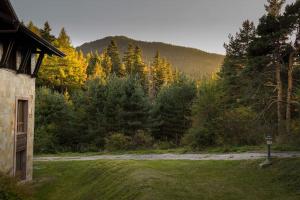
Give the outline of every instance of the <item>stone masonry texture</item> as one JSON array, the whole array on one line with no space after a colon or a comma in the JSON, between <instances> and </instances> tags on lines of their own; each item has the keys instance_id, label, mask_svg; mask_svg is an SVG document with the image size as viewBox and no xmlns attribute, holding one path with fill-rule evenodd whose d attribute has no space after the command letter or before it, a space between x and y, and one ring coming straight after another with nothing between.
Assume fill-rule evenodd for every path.
<instances>
[{"instance_id":1,"label":"stone masonry texture","mask_svg":"<svg viewBox=\"0 0 300 200\"><path fill-rule=\"evenodd\" d=\"M32 180L33 147L34 125L34 117L35 83L35 79L27 75L22 74L18 74L14 71L6 69L0 69L0 171L6 174L10 175L14 175L15 156L16 116L16 105L17 99L24 99L28 100L28 118L27 141L27 161L26 180L28 181Z\"/></svg>"}]
</instances>

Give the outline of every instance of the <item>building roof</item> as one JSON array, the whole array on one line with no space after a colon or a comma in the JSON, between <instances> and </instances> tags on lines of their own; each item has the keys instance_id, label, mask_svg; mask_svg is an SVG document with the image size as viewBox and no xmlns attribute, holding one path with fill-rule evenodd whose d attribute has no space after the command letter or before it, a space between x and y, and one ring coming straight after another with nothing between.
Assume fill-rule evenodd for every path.
<instances>
[{"instance_id":1,"label":"building roof","mask_svg":"<svg viewBox=\"0 0 300 200\"><path fill-rule=\"evenodd\" d=\"M24 26L19 20L9 0L0 0L0 13L1 25L3 22L3 26L0 27L0 34L15 33L19 34L23 37L24 37L28 40L38 48L42 50L46 53L50 55L54 55L58 56L63 57L66 55L47 41L34 33Z\"/></svg>"}]
</instances>

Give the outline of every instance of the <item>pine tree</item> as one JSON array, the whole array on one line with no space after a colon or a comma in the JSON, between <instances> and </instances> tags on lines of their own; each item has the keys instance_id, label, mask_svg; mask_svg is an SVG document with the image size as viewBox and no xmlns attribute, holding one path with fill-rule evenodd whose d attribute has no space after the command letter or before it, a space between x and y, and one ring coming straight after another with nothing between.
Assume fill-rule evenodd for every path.
<instances>
[{"instance_id":1,"label":"pine tree","mask_svg":"<svg viewBox=\"0 0 300 200\"><path fill-rule=\"evenodd\" d=\"M159 92L161 88L164 84L165 83L164 79L164 75L162 69L162 58L161 58L159 53L158 50L153 60L152 66L153 76L153 88L155 96L156 96L158 92Z\"/></svg>"},{"instance_id":2,"label":"pine tree","mask_svg":"<svg viewBox=\"0 0 300 200\"><path fill-rule=\"evenodd\" d=\"M118 48L116 42L113 40L112 40L109 45L107 49L107 52L110 58L111 58L112 66L112 73L114 73L118 76L120 77L124 77L126 72L125 69L125 68L121 61Z\"/></svg>"},{"instance_id":3,"label":"pine tree","mask_svg":"<svg viewBox=\"0 0 300 200\"><path fill-rule=\"evenodd\" d=\"M71 46L71 40L69 36L68 36L66 31L65 28L62 28L60 32L59 37L57 39L58 42L60 47L65 48L67 48Z\"/></svg>"},{"instance_id":4,"label":"pine tree","mask_svg":"<svg viewBox=\"0 0 300 200\"><path fill-rule=\"evenodd\" d=\"M134 75L138 77L145 91L147 91L148 87L147 72L147 68L144 62L143 63L142 54L142 50L137 46L136 45L134 52L133 61L134 59L133 66L132 75Z\"/></svg>"},{"instance_id":5,"label":"pine tree","mask_svg":"<svg viewBox=\"0 0 300 200\"><path fill-rule=\"evenodd\" d=\"M191 108L193 101L196 96L196 87L195 83L191 81L184 76L181 76L170 85L165 87L160 91L158 95L155 103L151 111L151 115L152 133L156 139L166 141L173 141L177 145L178 145L184 133L190 128L191 124Z\"/></svg>"},{"instance_id":6,"label":"pine tree","mask_svg":"<svg viewBox=\"0 0 300 200\"><path fill-rule=\"evenodd\" d=\"M267 13L268 11L268 16L260 22L264 22L266 23L261 23L261 29L260 33L262 33L264 37L264 39L271 39L273 44L273 49L271 53L272 60L272 64L275 69L276 84L277 96L277 118L278 134L281 130L283 117L282 111L283 93L282 73L281 68L282 66L280 54L282 42L283 44L286 39L286 36L281 34L280 30L279 17L281 16L280 12L285 1L286 0L268 0L268 5L265 6ZM264 31L265 26L269 26L267 25L272 25L275 30L270 33L269 31Z\"/></svg>"},{"instance_id":7,"label":"pine tree","mask_svg":"<svg viewBox=\"0 0 300 200\"><path fill-rule=\"evenodd\" d=\"M235 36L229 35L229 43L224 45L226 52L226 56L220 73L219 74L224 82L223 87L228 97L227 101L227 105L235 106L245 95L246 91L244 92L247 79L241 76L244 69L248 63L248 50L250 45L253 41L255 39L256 33L255 27L253 23L248 20L242 23L242 27L239 31Z\"/></svg>"},{"instance_id":8,"label":"pine tree","mask_svg":"<svg viewBox=\"0 0 300 200\"><path fill-rule=\"evenodd\" d=\"M265 8L268 13L269 14L276 17L280 15L280 12L285 2L285 0L267 0L268 5L265 5Z\"/></svg>"},{"instance_id":9,"label":"pine tree","mask_svg":"<svg viewBox=\"0 0 300 200\"><path fill-rule=\"evenodd\" d=\"M123 89L124 91L121 104L122 110L121 114L122 122L123 122L122 127L125 133L126 134L130 136L134 136L135 133L140 130L146 130L148 125L148 120L149 104L139 80L135 77L133 76L129 76L125 81L123 84L124 85Z\"/></svg>"},{"instance_id":10,"label":"pine tree","mask_svg":"<svg viewBox=\"0 0 300 200\"><path fill-rule=\"evenodd\" d=\"M285 30L290 34L288 41L294 41L287 45L286 55L287 53L288 55L286 60L287 72L287 80L286 105L286 109L285 113L286 117L286 130L289 135L291 131L292 110L292 106L294 87L294 80L293 76L295 68L299 62L300 60L300 1L298 0L297 2L291 5L287 6L284 14L282 19L284 26Z\"/></svg>"},{"instance_id":11,"label":"pine tree","mask_svg":"<svg viewBox=\"0 0 300 200\"><path fill-rule=\"evenodd\" d=\"M102 61L100 56L99 56L97 52L95 55L91 54L87 56L88 63L87 70L87 75L89 79L93 79L97 78L103 80L107 79L106 78L106 74L101 64L102 64Z\"/></svg>"},{"instance_id":12,"label":"pine tree","mask_svg":"<svg viewBox=\"0 0 300 200\"><path fill-rule=\"evenodd\" d=\"M160 57L160 56L159 52L157 52L153 60L152 66L153 82L154 93L157 94L163 86L164 86L171 82L173 78L173 73L171 65L166 59Z\"/></svg>"},{"instance_id":13,"label":"pine tree","mask_svg":"<svg viewBox=\"0 0 300 200\"><path fill-rule=\"evenodd\" d=\"M129 44L127 50L124 55L123 61L127 72L127 74L133 74L134 62L134 46L131 44Z\"/></svg>"},{"instance_id":14,"label":"pine tree","mask_svg":"<svg viewBox=\"0 0 300 200\"><path fill-rule=\"evenodd\" d=\"M39 28L35 25L34 24L32 21L30 21L27 26L27 28L37 35L40 36L41 34Z\"/></svg>"},{"instance_id":15,"label":"pine tree","mask_svg":"<svg viewBox=\"0 0 300 200\"><path fill-rule=\"evenodd\" d=\"M101 56L102 63L101 64L106 75L106 77L109 77L111 75L112 71L112 61L108 54L107 50L105 49L102 55Z\"/></svg>"},{"instance_id":16,"label":"pine tree","mask_svg":"<svg viewBox=\"0 0 300 200\"><path fill-rule=\"evenodd\" d=\"M52 35L51 32L52 30L49 23L47 22L49 21L45 22L44 27L44 28L40 30L41 36L41 37L51 43L54 42L55 38L56 37Z\"/></svg>"}]
</instances>

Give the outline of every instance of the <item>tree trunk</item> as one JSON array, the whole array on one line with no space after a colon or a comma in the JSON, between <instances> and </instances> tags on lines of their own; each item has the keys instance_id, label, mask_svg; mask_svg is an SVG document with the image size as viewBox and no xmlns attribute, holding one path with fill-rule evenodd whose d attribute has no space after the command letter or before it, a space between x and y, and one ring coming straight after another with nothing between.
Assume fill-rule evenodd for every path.
<instances>
[{"instance_id":1,"label":"tree trunk","mask_svg":"<svg viewBox=\"0 0 300 200\"><path fill-rule=\"evenodd\" d=\"M278 133L279 135L282 125L282 108L283 92L281 76L281 66L279 62L276 62L276 77L277 95L277 119L278 125L277 123L278 129Z\"/></svg>"},{"instance_id":2,"label":"tree trunk","mask_svg":"<svg viewBox=\"0 0 300 200\"><path fill-rule=\"evenodd\" d=\"M290 129L291 115L291 103L292 99L293 83L293 63L294 55L292 52L289 56L288 71L288 81L287 96L286 113L286 130L288 134L290 133Z\"/></svg>"}]
</instances>

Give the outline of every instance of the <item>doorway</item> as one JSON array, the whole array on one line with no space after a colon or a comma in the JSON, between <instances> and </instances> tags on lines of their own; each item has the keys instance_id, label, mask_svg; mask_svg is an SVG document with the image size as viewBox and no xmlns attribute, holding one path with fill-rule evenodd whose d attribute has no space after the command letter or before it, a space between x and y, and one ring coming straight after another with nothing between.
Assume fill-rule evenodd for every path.
<instances>
[{"instance_id":1,"label":"doorway","mask_svg":"<svg viewBox=\"0 0 300 200\"><path fill-rule=\"evenodd\" d=\"M28 101L26 100L18 100L17 103L17 109L16 122L17 120L16 127L16 145L15 166L15 176L22 180L26 180L27 158L27 142L28 112Z\"/></svg>"}]
</instances>

